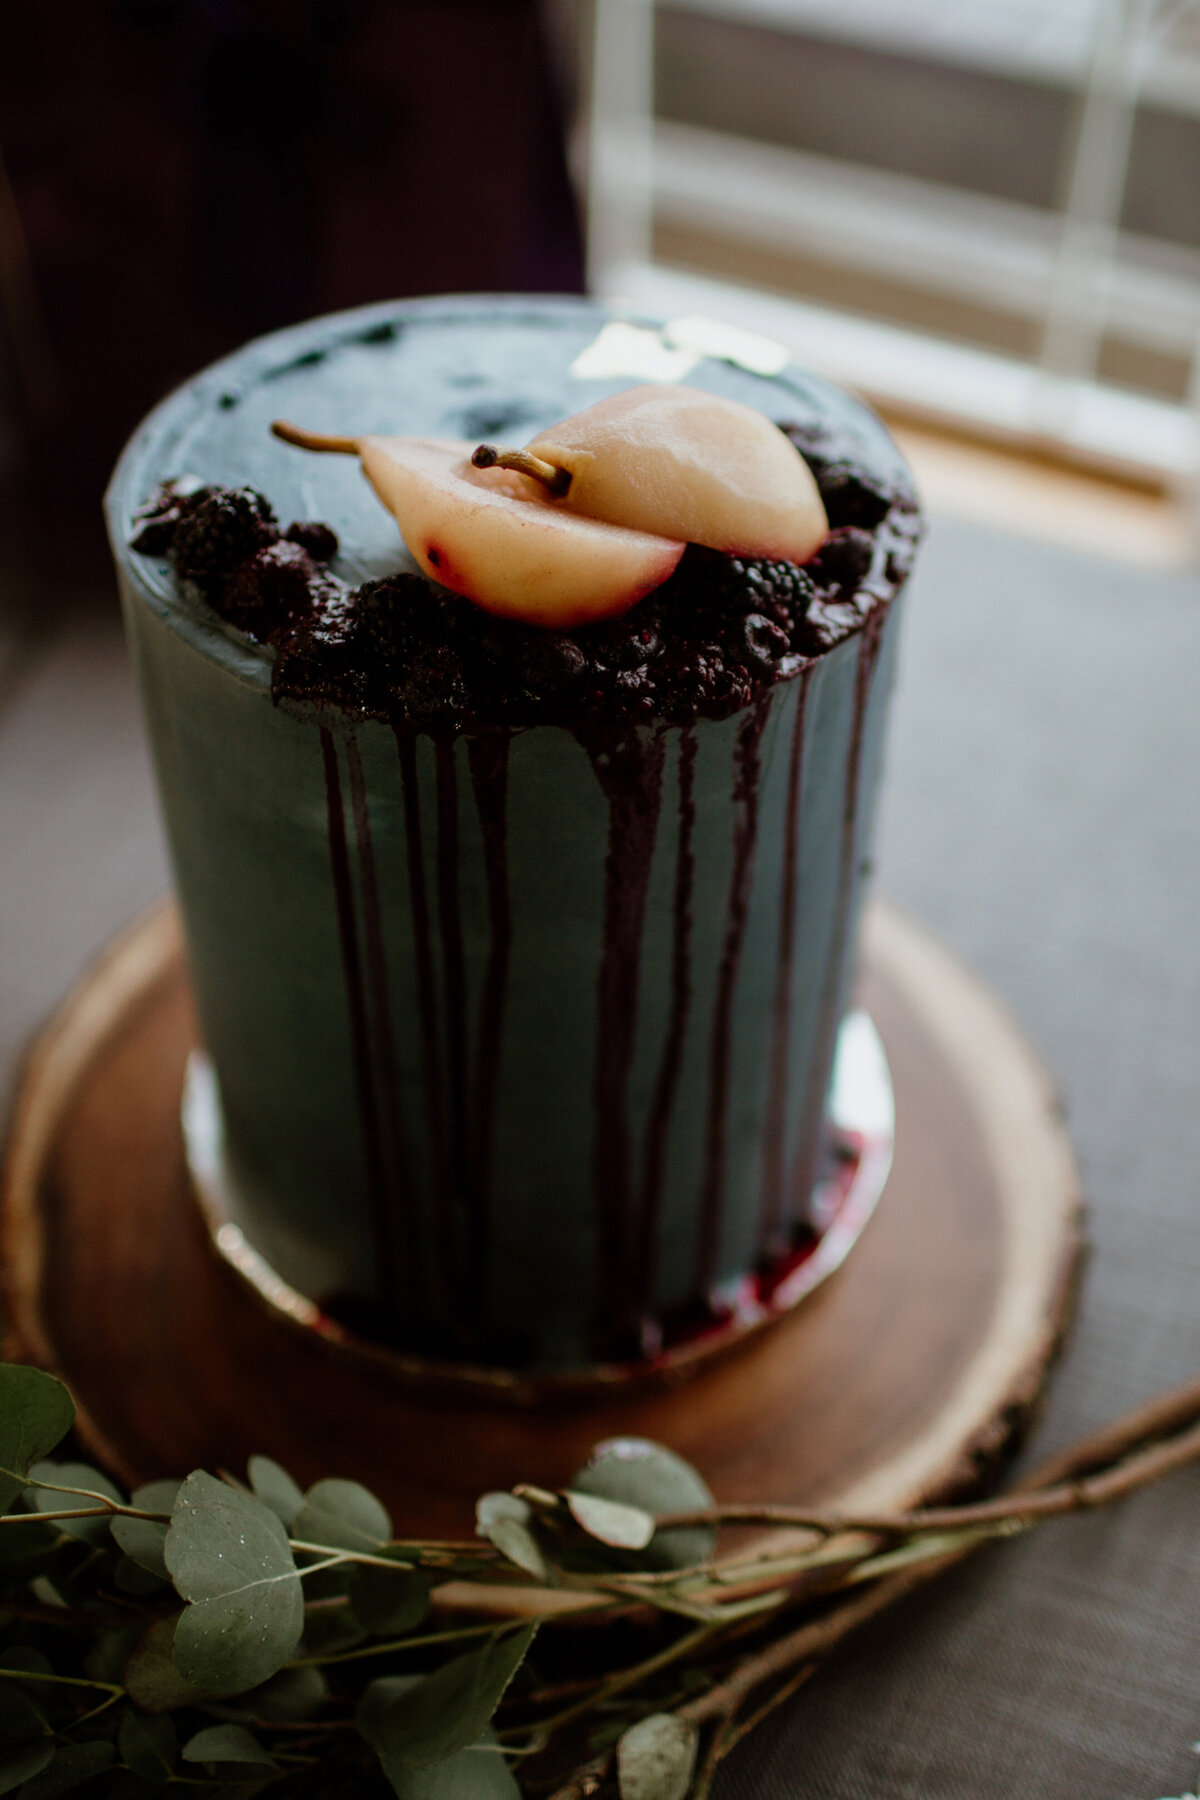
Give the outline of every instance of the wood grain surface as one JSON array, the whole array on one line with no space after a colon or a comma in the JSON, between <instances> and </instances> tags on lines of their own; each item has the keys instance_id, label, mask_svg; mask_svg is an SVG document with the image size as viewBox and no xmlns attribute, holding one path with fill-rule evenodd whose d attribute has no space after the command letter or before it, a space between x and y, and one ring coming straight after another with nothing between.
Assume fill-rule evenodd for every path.
<instances>
[{"instance_id":1,"label":"wood grain surface","mask_svg":"<svg viewBox=\"0 0 1200 1800\"><path fill-rule=\"evenodd\" d=\"M214 1253L187 1183L178 1118L183 1068L196 1036L175 913L161 907L116 943L73 994L34 1051L19 1100L6 1168L5 1255L9 1315L20 1351L59 1371L74 1389L92 1451L128 1482L201 1465L239 1469L254 1450L274 1456L305 1482L333 1473L362 1479L382 1494L405 1532L467 1532L476 1494L523 1480L563 1484L599 1438L630 1433L663 1440L702 1469L718 1497L885 1507L980 1485L1027 1420L1064 1327L1081 1237L1075 1165L1046 1078L1012 1026L981 987L914 925L878 906L868 922L861 994L887 1046L897 1096L896 1161L878 1212L844 1268L790 1316L681 1385L516 1403L417 1384L359 1364L269 1316L251 1290Z\"/></svg>"}]
</instances>

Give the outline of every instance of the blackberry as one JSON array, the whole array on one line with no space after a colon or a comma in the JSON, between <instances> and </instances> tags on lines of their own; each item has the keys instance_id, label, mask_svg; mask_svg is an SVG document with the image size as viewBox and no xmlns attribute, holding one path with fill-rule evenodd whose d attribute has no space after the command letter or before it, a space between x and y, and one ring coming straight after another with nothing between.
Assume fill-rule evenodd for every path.
<instances>
[{"instance_id":1,"label":"blackberry","mask_svg":"<svg viewBox=\"0 0 1200 1800\"><path fill-rule=\"evenodd\" d=\"M523 645L515 666L525 689L531 696L539 698L556 695L577 683L588 669L588 659L580 645L569 635L545 631L531 633Z\"/></svg>"},{"instance_id":2,"label":"blackberry","mask_svg":"<svg viewBox=\"0 0 1200 1800\"><path fill-rule=\"evenodd\" d=\"M135 511L133 523L137 529L130 546L140 554L160 556L170 553L179 525L214 491L194 477L185 477L162 483L154 494Z\"/></svg>"},{"instance_id":3,"label":"blackberry","mask_svg":"<svg viewBox=\"0 0 1200 1800\"><path fill-rule=\"evenodd\" d=\"M274 693L299 700L328 700L336 704L361 705L366 684L360 669L359 630L355 593L327 576L319 576L311 588L312 610L272 635L278 651L273 682Z\"/></svg>"},{"instance_id":4,"label":"blackberry","mask_svg":"<svg viewBox=\"0 0 1200 1800\"><path fill-rule=\"evenodd\" d=\"M246 558L278 538L273 512L265 498L253 489L214 490L178 525L170 554L180 576L207 584L228 575Z\"/></svg>"},{"instance_id":5,"label":"blackberry","mask_svg":"<svg viewBox=\"0 0 1200 1800\"><path fill-rule=\"evenodd\" d=\"M720 644L702 644L671 651L664 660L667 665L660 680L661 712L664 717L686 719L701 715L721 717L739 709L751 697L752 685L743 667L727 667Z\"/></svg>"},{"instance_id":6,"label":"blackberry","mask_svg":"<svg viewBox=\"0 0 1200 1800\"><path fill-rule=\"evenodd\" d=\"M818 588L839 599L849 590L857 589L870 570L874 557L874 540L868 531L853 527L832 531L818 553L806 567Z\"/></svg>"},{"instance_id":7,"label":"blackberry","mask_svg":"<svg viewBox=\"0 0 1200 1800\"><path fill-rule=\"evenodd\" d=\"M270 631L310 610L312 603L311 585L317 573L316 566L305 550L297 543L281 540L256 552L240 564L225 585L221 600L221 610L226 617L256 637L265 638Z\"/></svg>"},{"instance_id":8,"label":"blackberry","mask_svg":"<svg viewBox=\"0 0 1200 1800\"><path fill-rule=\"evenodd\" d=\"M338 537L331 527L319 521L293 521L283 534L284 538L302 547L315 562L326 563L338 554L339 544Z\"/></svg>"},{"instance_id":9,"label":"blackberry","mask_svg":"<svg viewBox=\"0 0 1200 1800\"><path fill-rule=\"evenodd\" d=\"M622 714L634 721L649 721L654 717L658 709L656 686L647 668L643 666L638 668L622 670L615 675L611 688L612 696Z\"/></svg>"},{"instance_id":10,"label":"blackberry","mask_svg":"<svg viewBox=\"0 0 1200 1800\"><path fill-rule=\"evenodd\" d=\"M890 510L894 497L882 481L851 462L831 462L822 473L820 488L830 526L835 529L849 526L872 530L880 524Z\"/></svg>"},{"instance_id":11,"label":"blackberry","mask_svg":"<svg viewBox=\"0 0 1200 1800\"><path fill-rule=\"evenodd\" d=\"M727 645L732 661L747 662L754 671L773 673L778 663L791 649L790 634L773 620L759 613L749 613L730 634Z\"/></svg>"},{"instance_id":12,"label":"blackberry","mask_svg":"<svg viewBox=\"0 0 1200 1800\"><path fill-rule=\"evenodd\" d=\"M632 612L610 622L588 628L583 637L585 653L598 664L613 671L626 671L639 668L647 661L648 651L658 644L658 633L650 626L645 626L646 642L640 641L641 633L636 629L631 630Z\"/></svg>"},{"instance_id":13,"label":"blackberry","mask_svg":"<svg viewBox=\"0 0 1200 1800\"><path fill-rule=\"evenodd\" d=\"M456 722L469 704L470 696L466 683L461 659L451 647L443 644L430 646L412 659L398 689L409 717L420 723Z\"/></svg>"},{"instance_id":14,"label":"blackberry","mask_svg":"<svg viewBox=\"0 0 1200 1800\"><path fill-rule=\"evenodd\" d=\"M370 656L389 666L399 666L407 660L416 643L429 640L431 624L436 631L437 620L426 616L434 613L432 589L422 576L404 572L364 584L358 591L358 614L361 621L364 645Z\"/></svg>"}]
</instances>

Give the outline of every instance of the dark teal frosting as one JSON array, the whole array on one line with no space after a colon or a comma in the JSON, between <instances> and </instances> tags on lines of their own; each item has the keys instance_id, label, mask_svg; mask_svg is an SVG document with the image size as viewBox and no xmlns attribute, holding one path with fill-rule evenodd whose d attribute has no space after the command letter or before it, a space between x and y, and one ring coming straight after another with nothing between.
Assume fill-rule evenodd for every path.
<instances>
[{"instance_id":1,"label":"dark teal frosting","mask_svg":"<svg viewBox=\"0 0 1200 1800\"><path fill-rule=\"evenodd\" d=\"M318 431L519 439L631 382L579 380L568 369L610 315L587 301L481 298L391 304L316 321L253 343L170 396L131 441L109 491L109 519L168 825L204 1038L220 1082L229 1194L246 1234L290 1281L397 1343L462 1359L573 1367L719 1321L744 1287L804 1245L835 1028L846 991L894 649L895 608L881 598L861 630L734 719L622 730L607 744L546 725L491 739L394 732L381 722L299 716L272 704L269 656L178 587L168 566L129 552L133 512L161 480L181 476L262 490L281 519L322 518L342 540L335 571L351 584L407 565L394 525L349 459L310 459L270 437L269 422L283 415ZM812 430L813 441L903 486L904 468L884 429L864 407L798 369L768 379L707 359L686 380Z\"/></svg>"}]
</instances>

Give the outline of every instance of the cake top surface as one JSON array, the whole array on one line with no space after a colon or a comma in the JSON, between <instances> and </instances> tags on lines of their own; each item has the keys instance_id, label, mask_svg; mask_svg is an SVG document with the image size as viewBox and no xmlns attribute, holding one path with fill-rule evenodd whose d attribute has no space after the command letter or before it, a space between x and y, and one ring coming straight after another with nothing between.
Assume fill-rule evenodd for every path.
<instances>
[{"instance_id":1,"label":"cake top surface","mask_svg":"<svg viewBox=\"0 0 1200 1800\"><path fill-rule=\"evenodd\" d=\"M666 696L665 677L633 698L645 717L734 711L755 684L777 680L861 625L874 606L885 605L907 572L916 535L916 505L905 466L884 427L867 408L824 380L776 357L736 333L699 335L723 355L682 352L672 344L672 327L619 319L604 305L575 299L469 296L391 303L327 317L258 340L189 381L150 415L121 458L107 501L114 546L143 591L176 628L247 679L273 683L278 698L332 702L379 716L420 718L429 696L405 695L389 675L387 688L313 664L311 630L282 630L208 584L186 580L154 538L139 540L138 513L164 481L182 480L224 490L251 489L265 497L282 530L292 521L322 521L337 535L337 553L318 558L315 607L372 616L380 629L357 639L365 661L413 661L412 633L401 643L390 623L419 613L409 602L441 594L419 572L396 527L351 459L310 457L271 436L271 421L291 417L317 432L525 442L547 426L645 379L648 367L703 391L753 406L782 427L815 470L832 526L824 581L814 565L799 610L813 597L813 629L791 630L797 603L784 565L760 565L756 581L778 595L775 615L791 641L770 641L746 620L774 617L755 600L756 571L714 553L688 554L671 583L627 614L630 628L591 627L611 639L689 629L695 591L706 606L713 583L725 594L699 638L751 630L774 656L746 664L747 681L720 682L721 696L685 679ZM459 600L427 608L416 651L465 638L466 680L439 709L480 718L489 708L485 679L474 668L474 621ZM613 653L623 669L608 670L600 640L577 633L589 674L619 675L629 693L638 665L628 642ZM554 716L527 681L499 707L498 719L519 725ZM516 643L524 628L498 620L502 651ZM610 680L594 704L611 710L615 691ZM726 644L718 660L736 666L740 649ZM408 577L402 589L370 584Z\"/></svg>"}]
</instances>

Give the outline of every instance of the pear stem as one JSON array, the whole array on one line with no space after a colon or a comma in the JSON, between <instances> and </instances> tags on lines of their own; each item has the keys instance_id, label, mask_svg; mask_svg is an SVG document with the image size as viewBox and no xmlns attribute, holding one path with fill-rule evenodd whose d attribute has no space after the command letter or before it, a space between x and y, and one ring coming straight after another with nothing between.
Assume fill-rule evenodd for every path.
<instances>
[{"instance_id":1,"label":"pear stem","mask_svg":"<svg viewBox=\"0 0 1200 1800\"><path fill-rule=\"evenodd\" d=\"M473 466L482 469L497 467L513 470L528 476L542 484L554 498L562 498L568 490L572 479L571 470L551 463L526 451L486 444L482 444L474 452L471 459Z\"/></svg>"},{"instance_id":2,"label":"pear stem","mask_svg":"<svg viewBox=\"0 0 1200 1800\"><path fill-rule=\"evenodd\" d=\"M272 421L271 431L278 438L297 447L315 452L329 452L355 455L359 454L359 440L352 437L309 432L284 420Z\"/></svg>"}]
</instances>

